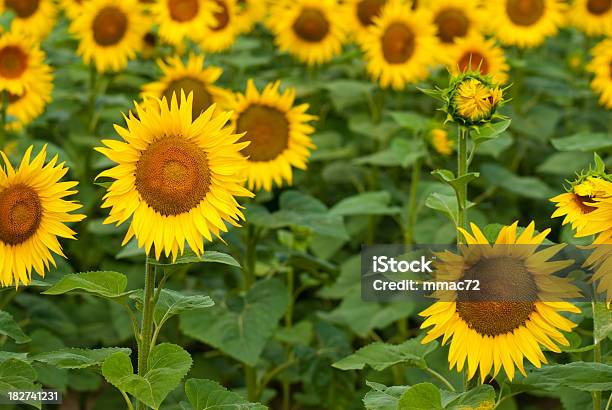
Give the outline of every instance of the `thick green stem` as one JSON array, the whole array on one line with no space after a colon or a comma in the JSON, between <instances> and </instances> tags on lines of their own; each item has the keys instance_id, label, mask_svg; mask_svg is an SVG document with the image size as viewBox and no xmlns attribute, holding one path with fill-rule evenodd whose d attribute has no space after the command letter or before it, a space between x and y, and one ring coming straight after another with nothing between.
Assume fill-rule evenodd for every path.
<instances>
[{"instance_id":1,"label":"thick green stem","mask_svg":"<svg viewBox=\"0 0 612 410\"><path fill-rule=\"evenodd\" d=\"M598 341L595 335L597 335L597 332L595 328L597 326L597 322L598 321L594 320L594 341L593 358L593 362L598 363L602 363L602 356L601 341ZM592 397L593 407L594 410L601 410L602 402L602 398L601 391L595 391L591 393ZM596 307L597 301L593 300L592 303L593 316L595 319L596 311Z\"/></svg>"},{"instance_id":2,"label":"thick green stem","mask_svg":"<svg viewBox=\"0 0 612 410\"><path fill-rule=\"evenodd\" d=\"M408 206L407 224L404 237L406 245L412 245L414 242L414 227L416 223L417 211L417 206L418 186L420 177L421 163L418 158L413 165L411 176L411 183Z\"/></svg>"},{"instance_id":3,"label":"thick green stem","mask_svg":"<svg viewBox=\"0 0 612 410\"><path fill-rule=\"evenodd\" d=\"M468 160L467 156L469 135L469 131L461 126L459 130L458 146L457 177L458 179L467 174L468 170ZM457 187L457 201L458 205L457 226L465 229L467 226L467 182L462 182ZM461 236L458 234L458 243L461 243Z\"/></svg>"},{"instance_id":4,"label":"thick green stem","mask_svg":"<svg viewBox=\"0 0 612 410\"><path fill-rule=\"evenodd\" d=\"M143 376L147 373L148 358L151 348L151 344L153 328L154 297L155 285L155 265L151 264L147 262L145 276L145 285L143 301L143 316L140 335L140 347L138 351L138 375ZM144 403L139 402L138 407L139 410L146 408Z\"/></svg>"}]
</instances>

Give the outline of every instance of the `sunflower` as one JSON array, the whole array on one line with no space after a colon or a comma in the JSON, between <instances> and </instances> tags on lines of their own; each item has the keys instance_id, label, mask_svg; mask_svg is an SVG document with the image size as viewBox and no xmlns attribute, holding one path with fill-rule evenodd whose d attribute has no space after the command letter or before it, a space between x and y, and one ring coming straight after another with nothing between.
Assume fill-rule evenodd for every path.
<instances>
[{"instance_id":1,"label":"sunflower","mask_svg":"<svg viewBox=\"0 0 612 410\"><path fill-rule=\"evenodd\" d=\"M440 154L444 156L448 156L453 153L454 145L453 141L449 138L448 133L446 130L439 128L435 128L431 131L430 138L430 142L434 149Z\"/></svg>"},{"instance_id":2,"label":"sunflower","mask_svg":"<svg viewBox=\"0 0 612 410\"><path fill-rule=\"evenodd\" d=\"M479 71L484 75L491 75L493 82L500 84L507 83L509 67L506 61L503 49L497 46L492 38L488 40L479 34L474 34L466 37L455 40L455 47L448 52L449 60L448 67L452 74L456 75L462 72L469 71Z\"/></svg>"},{"instance_id":3,"label":"sunflower","mask_svg":"<svg viewBox=\"0 0 612 410\"><path fill-rule=\"evenodd\" d=\"M565 3L561 0L491 0L485 3L485 18L488 24L489 31L494 34L503 43L507 45L515 45L521 47L533 47L542 44L546 37L555 35L560 27L564 22Z\"/></svg>"},{"instance_id":4,"label":"sunflower","mask_svg":"<svg viewBox=\"0 0 612 410\"><path fill-rule=\"evenodd\" d=\"M142 44L142 37L149 27L143 14L142 6L135 0L91 0L84 4L82 14L72 22L70 29L79 37L80 41L77 53L82 56L85 63L89 64L92 60L98 72L118 71L126 67L129 59L133 59Z\"/></svg>"},{"instance_id":5,"label":"sunflower","mask_svg":"<svg viewBox=\"0 0 612 410\"><path fill-rule=\"evenodd\" d=\"M594 78L591 83L591 86L594 91L600 94L600 104L601 104L608 109L612 109L612 39L607 39L598 44L592 51L593 58L587 69L594 74Z\"/></svg>"},{"instance_id":6,"label":"sunflower","mask_svg":"<svg viewBox=\"0 0 612 410\"><path fill-rule=\"evenodd\" d=\"M570 22L590 36L608 35L612 35L612 1L608 0L574 0L568 15Z\"/></svg>"},{"instance_id":7,"label":"sunflower","mask_svg":"<svg viewBox=\"0 0 612 410\"><path fill-rule=\"evenodd\" d=\"M569 223L576 232L577 236L582 237L592 235L604 231L608 228L605 218L598 217L603 211L593 214L599 207L604 206L607 202L601 201L612 198L612 183L602 178L595 176L589 176L581 180L576 181L572 186L568 192L561 194L550 199L551 202L555 203L557 208L552 215L553 218L558 217L565 216L562 224L564 225ZM609 222L612 224L612 217Z\"/></svg>"},{"instance_id":8,"label":"sunflower","mask_svg":"<svg viewBox=\"0 0 612 410\"><path fill-rule=\"evenodd\" d=\"M155 21L159 26L159 34L162 40L176 46L182 46L183 42L185 38L194 39L194 36L201 32L202 28L216 23L211 6L210 0L158 0L153 5L151 9Z\"/></svg>"},{"instance_id":9,"label":"sunflower","mask_svg":"<svg viewBox=\"0 0 612 410\"><path fill-rule=\"evenodd\" d=\"M76 19L83 11L83 3L90 0L60 0L60 5L64 12L67 17L71 20Z\"/></svg>"},{"instance_id":10,"label":"sunflower","mask_svg":"<svg viewBox=\"0 0 612 410\"><path fill-rule=\"evenodd\" d=\"M234 43L238 34L238 27L235 20L236 16L236 7L235 0L210 0L215 7L215 11L213 13L214 21L201 27L197 35L200 48L205 51L213 53L223 51L231 47Z\"/></svg>"},{"instance_id":11,"label":"sunflower","mask_svg":"<svg viewBox=\"0 0 612 410\"><path fill-rule=\"evenodd\" d=\"M9 117L13 117L15 119L7 123L7 129L13 131L19 130L26 125L42 114L46 105L51 101L51 94L53 87L51 69L47 66L48 70L38 78L37 82L27 88L21 93L18 94L8 93L7 104L7 113ZM0 109L2 104L0 103Z\"/></svg>"},{"instance_id":12,"label":"sunflower","mask_svg":"<svg viewBox=\"0 0 612 410\"><path fill-rule=\"evenodd\" d=\"M294 106L295 89L287 89L283 94L279 93L280 82L269 83L260 94L251 79L247 85L246 94L237 94L233 108L236 133L247 133L240 139L251 143L242 150L242 154L248 157L248 165L246 170L249 189L272 191L273 183L278 186L282 185L284 179L290 185L292 181L292 167L306 170L306 163L310 154L309 150L315 148L309 136L315 130L307 123L317 118L306 113L308 104Z\"/></svg>"},{"instance_id":13,"label":"sunflower","mask_svg":"<svg viewBox=\"0 0 612 410\"><path fill-rule=\"evenodd\" d=\"M362 43L367 37L367 33L369 29L374 23L374 18L380 16L383 8L387 2L387 0L347 0L344 4L345 9L344 13L348 18L349 32L354 36L358 43Z\"/></svg>"},{"instance_id":14,"label":"sunflower","mask_svg":"<svg viewBox=\"0 0 612 410\"><path fill-rule=\"evenodd\" d=\"M35 87L40 88L42 83L47 82L49 77L50 68L44 63L45 55L40 49L29 37L16 33L11 32L0 35L0 91L5 90L10 94L19 95L23 94L27 87Z\"/></svg>"},{"instance_id":15,"label":"sunflower","mask_svg":"<svg viewBox=\"0 0 612 410\"><path fill-rule=\"evenodd\" d=\"M432 55L437 49L437 43L435 35L435 27L431 22L429 12L425 10L412 11L409 6L398 0L390 0L383 9L379 17L374 18L374 23L363 42L368 71L374 80L378 80L382 88L404 89L406 83L413 83L424 79L429 75L428 66L432 61Z\"/></svg>"},{"instance_id":16,"label":"sunflower","mask_svg":"<svg viewBox=\"0 0 612 410\"><path fill-rule=\"evenodd\" d=\"M431 18L437 30L437 36L441 45L446 49L450 48L459 39L478 33L482 26L481 13L477 0L437 0L426 2L425 7L431 11Z\"/></svg>"},{"instance_id":17,"label":"sunflower","mask_svg":"<svg viewBox=\"0 0 612 410\"><path fill-rule=\"evenodd\" d=\"M447 251L436 255L437 280L455 281L468 279L480 281L480 291L448 291L440 292L434 296L445 299L435 303L419 314L428 318L422 323L422 328L433 326L421 343L427 343L443 335L443 345L451 338L448 360L451 370L456 364L458 372L462 370L467 359L468 378L472 378L479 367L482 382L492 369L494 378L503 366L508 379L513 380L516 366L524 375L523 360L525 356L536 368L547 362L540 345L554 352L561 352L557 345L569 346L569 342L560 331L570 332L576 325L558 313L562 311L580 313L580 309L562 299L580 296L578 290L567 278L556 277L551 274L572 265L572 260L548 260L565 246L557 245L535 252L550 230L535 235L533 221L521 234L517 234L517 223L503 228L498 235L495 244L491 245L477 226L471 224L472 234L460 229L467 242L458 255Z\"/></svg>"},{"instance_id":18,"label":"sunflower","mask_svg":"<svg viewBox=\"0 0 612 410\"><path fill-rule=\"evenodd\" d=\"M47 36L52 29L55 23L57 14L57 10L53 0L0 0L0 16L6 10L10 10L14 12L15 16L11 23L10 31L20 33L29 36L38 41Z\"/></svg>"},{"instance_id":19,"label":"sunflower","mask_svg":"<svg viewBox=\"0 0 612 410\"><path fill-rule=\"evenodd\" d=\"M126 117L127 129L116 124L115 128L124 141L102 140L104 146L96 149L116 163L115 167L101 173L98 177L109 177L115 179L104 197L103 208L112 208L104 223L119 225L132 218L123 245L135 236L139 247L144 247L148 255L154 245L155 256L158 260L163 252L175 260L179 253L183 255L185 240L196 254L201 255L204 250L203 237L211 241L212 235L219 236L221 231L227 232L226 222L236 226L244 217L235 196L253 196L243 185L244 181L243 170L247 160L239 153L249 144L237 141L242 137L231 133L231 127L225 127L232 114L227 112L215 114L215 105L211 106L197 118L192 117L193 93L186 97L181 90L180 105L175 93L170 100L149 98Z\"/></svg>"},{"instance_id":20,"label":"sunflower","mask_svg":"<svg viewBox=\"0 0 612 410\"><path fill-rule=\"evenodd\" d=\"M237 0L236 5L235 24L239 34L247 33L252 30L256 23L263 21L266 16L268 7L266 0Z\"/></svg>"},{"instance_id":21,"label":"sunflower","mask_svg":"<svg viewBox=\"0 0 612 410\"><path fill-rule=\"evenodd\" d=\"M270 18L270 26L275 35L275 41L280 50L289 53L308 65L315 65L330 61L333 57L341 52L343 42L345 38L342 9L334 0L297 0L293 2L285 2L273 9Z\"/></svg>"},{"instance_id":22,"label":"sunflower","mask_svg":"<svg viewBox=\"0 0 612 410\"><path fill-rule=\"evenodd\" d=\"M472 124L481 122L491 118L497 106L503 99L503 95L502 91L499 87L486 84L475 78L467 78L458 84L453 96L452 103L456 111L455 117L467 123Z\"/></svg>"},{"instance_id":23,"label":"sunflower","mask_svg":"<svg viewBox=\"0 0 612 410\"><path fill-rule=\"evenodd\" d=\"M608 308L612 305L612 228L611 228L599 234L592 245L586 248L594 249L583 265L594 272L589 281L596 283L596 292L605 295Z\"/></svg>"},{"instance_id":24,"label":"sunflower","mask_svg":"<svg viewBox=\"0 0 612 410\"><path fill-rule=\"evenodd\" d=\"M56 266L51 251L65 258L57 237L74 239L75 232L66 226L65 223L82 221L86 216L71 213L82 206L65 198L76 193L75 187L78 182L59 182L68 170L63 163L57 164L57 155L45 165L46 157L46 145L32 161L32 146L26 150L18 169L14 169L4 152L0 151L4 164L4 169L0 166L0 285L7 286L32 283L32 269L42 278L50 264Z\"/></svg>"},{"instance_id":25,"label":"sunflower","mask_svg":"<svg viewBox=\"0 0 612 410\"><path fill-rule=\"evenodd\" d=\"M158 64L163 74L160 80L142 86L142 96L152 96L160 99L164 96L169 102L174 94L180 95L182 89L188 94L193 92L193 119L197 117L215 103L224 108L231 102L232 93L213 85L221 75L223 71L221 68L213 66L205 67L205 56L191 54L185 65L179 56L170 57L166 62L159 60Z\"/></svg>"}]
</instances>

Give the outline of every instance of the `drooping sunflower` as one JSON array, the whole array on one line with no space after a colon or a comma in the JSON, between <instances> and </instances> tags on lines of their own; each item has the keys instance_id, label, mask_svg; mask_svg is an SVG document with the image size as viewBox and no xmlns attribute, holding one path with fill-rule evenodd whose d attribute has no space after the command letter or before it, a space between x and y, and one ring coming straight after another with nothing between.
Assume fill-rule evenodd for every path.
<instances>
[{"instance_id":1,"label":"drooping sunflower","mask_svg":"<svg viewBox=\"0 0 612 410\"><path fill-rule=\"evenodd\" d=\"M431 12L431 18L437 30L437 35L440 44L445 50L452 47L456 40L464 38L477 33L482 29L482 24L481 11L479 7L478 0L436 0L424 2L424 7L428 8Z\"/></svg>"},{"instance_id":2,"label":"drooping sunflower","mask_svg":"<svg viewBox=\"0 0 612 410\"><path fill-rule=\"evenodd\" d=\"M0 0L0 14L7 10L13 11L15 16L11 23L10 31L23 34L32 37L35 41L40 41L49 34L56 22L57 10L53 0Z\"/></svg>"},{"instance_id":3,"label":"drooping sunflower","mask_svg":"<svg viewBox=\"0 0 612 410\"><path fill-rule=\"evenodd\" d=\"M292 167L305 170L310 151L314 146L309 136L315 130L307 123L317 118L306 113L308 108L308 104L294 105L295 89L287 89L282 95L279 91L280 82L269 83L260 94L252 80L249 79L245 95L238 93L233 107L234 115L233 119L237 133L247 133L240 139L251 143L240 151L248 160L246 171L248 187L251 189L271 191L274 183L278 186L282 185L284 179L290 185L292 181Z\"/></svg>"},{"instance_id":4,"label":"drooping sunflower","mask_svg":"<svg viewBox=\"0 0 612 410\"><path fill-rule=\"evenodd\" d=\"M204 250L203 238L212 241L213 237L227 231L226 222L236 226L244 217L235 196L252 196L251 192L243 187L246 159L239 153L249 144L238 140L242 137L232 133L231 128L226 126L232 114L228 112L215 113L215 105L211 106L197 118L192 117L193 93L186 97L181 91L180 104L175 93L170 100L149 98L126 117L127 128L116 125L115 129L124 141L112 140L102 140L104 146L96 149L116 163L115 167L100 173L99 177L109 177L115 179L104 197L103 208L110 208L110 214L103 223L120 225L130 219L128 231L124 239L124 245L135 235L139 247L143 247L148 255L154 246L154 256L159 259L162 253L175 259L184 252L185 241L196 254L201 255Z\"/></svg>"},{"instance_id":5,"label":"drooping sunflower","mask_svg":"<svg viewBox=\"0 0 612 410\"><path fill-rule=\"evenodd\" d=\"M484 3L486 11L484 17L490 32L496 36L503 44L521 47L534 47L543 43L546 37L556 35L560 26L564 23L564 13L566 9L566 4L560 0L491 0Z\"/></svg>"},{"instance_id":6,"label":"drooping sunflower","mask_svg":"<svg viewBox=\"0 0 612 410\"><path fill-rule=\"evenodd\" d=\"M341 7L333 0L297 0L293 2L285 2L273 8L269 25L275 34L275 42L281 51L287 52L308 65L315 65L325 63L341 52L342 46L345 39L345 30L343 26L344 20Z\"/></svg>"},{"instance_id":7,"label":"drooping sunflower","mask_svg":"<svg viewBox=\"0 0 612 410\"><path fill-rule=\"evenodd\" d=\"M12 94L17 95L23 94L26 88L31 87L41 88L43 83L49 81L49 74L50 70L49 66L44 63L45 55L33 41L32 39L22 34L9 32L0 35L0 91L5 90Z\"/></svg>"},{"instance_id":8,"label":"drooping sunflower","mask_svg":"<svg viewBox=\"0 0 612 410\"><path fill-rule=\"evenodd\" d=\"M238 0L236 3L236 7L235 24L239 34L247 33L251 31L256 24L263 21L265 19L268 9L267 0Z\"/></svg>"},{"instance_id":9,"label":"drooping sunflower","mask_svg":"<svg viewBox=\"0 0 612 410\"><path fill-rule=\"evenodd\" d=\"M568 15L570 22L584 32L591 36L608 35L612 35L612 1L608 0L574 0Z\"/></svg>"},{"instance_id":10,"label":"drooping sunflower","mask_svg":"<svg viewBox=\"0 0 612 410\"><path fill-rule=\"evenodd\" d=\"M159 26L159 34L162 40L175 46L181 46L185 38L194 39L201 31L206 26L215 24L215 19L213 15L214 5L210 0L159 0L154 3L151 9L155 21Z\"/></svg>"},{"instance_id":11,"label":"drooping sunflower","mask_svg":"<svg viewBox=\"0 0 612 410\"><path fill-rule=\"evenodd\" d=\"M236 22L236 5L235 0L209 0L214 7L215 11L213 12L214 22L201 27L197 35L199 38L198 42L201 49L207 52L214 53L223 51L231 47L234 43L239 32Z\"/></svg>"},{"instance_id":12,"label":"drooping sunflower","mask_svg":"<svg viewBox=\"0 0 612 410\"><path fill-rule=\"evenodd\" d=\"M197 117L215 103L223 110L232 101L232 93L214 85L224 71L220 68L215 66L205 67L205 56L192 54L185 65L179 56L170 57L167 61L159 60L158 64L163 74L158 81L146 84L142 89L142 97L151 96L160 98L165 97L169 102L174 94L180 95L182 89L187 94L193 92L193 119Z\"/></svg>"},{"instance_id":13,"label":"drooping sunflower","mask_svg":"<svg viewBox=\"0 0 612 410\"><path fill-rule=\"evenodd\" d=\"M369 29L374 23L374 18L380 16L383 8L387 2L387 0L348 0L344 2L345 11L344 12L347 17L347 22L349 26L349 31L354 37L358 43L362 43L367 37L367 33Z\"/></svg>"},{"instance_id":14,"label":"drooping sunflower","mask_svg":"<svg viewBox=\"0 0 612 410\"><path fill-rule=\"evenodd\" d=\"M553 218L564 216L563 225L569 223L576 232L577 237L582 237L592 235L604 231L609 227L604 216L600 221L599 215L603 212L593 213L601 203L601 201L612 197L612 183L602 178L595 176L590 176L574 182L568 192L555 196L549 200L554 203L557 208L552 215ZM612 225L612 218L608 224Z\"/></svg>"},{"instance_id":15,"label":"drooping sunflower","mask_svg":"<svg viewBox=\"0 0 612 410\"><path fill-rule=\"evenodd\" d=\"M115 71L121 70L127 66L129 60L135 57L142 44L142 37L148 28L147 22L144 17L141 4L135 0L91 0L84 4L82 14L71 23L70 30L81 40L77 52L81 56L86 64L93 62L98 72Z\"/></svg>"},{"instance_id":16,"label":"drooping sunflower","mask_svg":"<svg viewBox=\"0 0 612 410\"><path fill-rule=\"evenodd\" d=\"M390 0L384 7L380 16L374 18L374 23L363 42L368 71L372 78L378 81L383 88L403 89L407 83L413 83L425 79L429 73L428 67L432 62L432 55L438 48L435 34L436 30L431 21L429 11L421 9L414 11L406 4L398 0Z\"/></svg>"},{"instance_id":17,"label":"drooping sunflower","mask_svg":"<svg viewBox=\"0 0 612 410\"><path fill-rule=\"evenodd\" d=\"M516 367L525 375L523 361L525 356L536 368L547 362L540 345L554 352L560 352L558 345L568 346L569 342L560 331L570 332L576 325L558 312L581 312L577 307L563 299L579 296L579 290L566 279L552 274L571 265L571 260L549 260L565 245L556 245L537 252L537 247L541 244L550 230L535 235L533 222L521 233L517 235L517 223L503 228L492 246L476 225L472 224L472 233L460 229L467 243L458 254L447 251L437 255L436 280L453 281L470 279L480 281L480 291L449 291L439 292L434 296L444 300L435 303L419 314L428 318L422 323L422 328L432 327L422 342L427 343L441 336L443 345L451 339L448 359L450 368L456 367L461 372L467 360L468 378L472 378L479 368L482 382L492 369L494 378L502 367L510 381L514 376Z\"/></svg>"},{"instance_id":18,"label":"drooping sunflower","mask_svg":"<svg viewBox=\"0 0 612 410\"><path fill-rule=\"evenodd\" d=\"M57 164L58 156L46 163L46 146L31 161L32 147L28 147L18 168L14 169L4 152L0 152L4 162L4 170L0 165L0 285L5 286L28 284L32 281L32 271L43 277L50 264L56 266L51 252L65 257L57 237L74 239L75 232L64 224L83 220L86 216L70 213L81 208L79 203L64 198L77 193L73 188L79 183L75 182L59 182L68 170L63 163Z\"/></svg>"},{"instance_id":19,"label":"drooping sunflower","mask_svg":"<svg viewBox=\"0 0 612 410\"><path fill-rule=\"evenodd\" d=\"M479 71L484 75L491 75L493 82L500 84L507 83L509 67L506 61L503 49L497 46L494 40L490 39L485 39L481 34L475 34L455 40L455 47L448 52L449 59L448 68L454 76L462 72L469 71Z\"/></svg>"},{"instance_id":20,"label":"drooping sunflower","mask_svg":"<svg viewBox=\"0 0 612 410\"><path fill-rule=\"evenodd\" d=\"M595 75L591 83L591 88L596 92L600 94L599 103L608 109L612 109L612 39L606 39L593 48L592 52L593 58L587 68L591 72Z\"/></svg>"}]
</instances>

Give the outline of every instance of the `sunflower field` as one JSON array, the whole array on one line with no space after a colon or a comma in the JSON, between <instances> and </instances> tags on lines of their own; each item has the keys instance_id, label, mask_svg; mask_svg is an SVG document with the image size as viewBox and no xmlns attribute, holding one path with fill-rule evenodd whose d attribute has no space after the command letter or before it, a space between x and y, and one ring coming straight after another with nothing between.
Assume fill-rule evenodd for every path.
<instances>
[{"instance_id":1,"label":"sunflower field","mask_svg":"<svg viewBox=\"0 0 612 410\"><path fill-rule=\"evenodd\" d=\"M119 410L354 410L612 409L612 0L0 0L0 409Z\"/></svg>"}]
</instances>

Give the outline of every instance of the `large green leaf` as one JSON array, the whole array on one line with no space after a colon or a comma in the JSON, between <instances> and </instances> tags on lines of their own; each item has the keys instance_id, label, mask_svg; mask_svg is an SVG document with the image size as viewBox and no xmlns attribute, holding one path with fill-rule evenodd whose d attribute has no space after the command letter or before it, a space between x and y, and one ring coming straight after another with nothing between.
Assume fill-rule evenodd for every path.
<instances>
[{"instance_id":1,"label":"large green leaf","mask_svg":"<svg viewBox=\"0 0 612 410\"><path fill-rule=\"evenodd\" d=\"M38 391L42 388L34 382L37 378L37 373L31 365L23 361L16 359L9 359L0 363L0 395L4 396L11 391ZM41 408L40 402L28 401L27 403L39 409Z\"/></svg>"},{"instance_id":2,"label":"large green leaf","mask_svg":"<svg viewBox=\"0 0 612 410\"><path fill-rule=\"evenodd\" d=\"M610 147L612 147L612 135L605 133L582 132L566 137L554 139L551 142L555 148L561 151L592 151Z\"/></svg>"},{"instance_id":3,"label":"large green leaf","mask_svg":"<svg viewBox=\"0 0 612 410\"><path fill-rule=\"evenodd\" d=\"M199 295L188 295L175 291L167 289L162 289L159 299L155 307L154 320L157 325L162 325L171 317L186 311L204 309L213 306L214 302L209 296ZM142 305L143 294L142 289L130 297L137 300L140 305Z\"/></svg>"},{"instance_id":4,"label":"large green leaf","mask_svg":"<svg viewBox=\"0 0 612 410\"><path fill-rule=\"evenodd\" d=\"M398 410L398 403L401 396L408 388L408 386L394 386L388 387L378 383L366 381L366 384L372 389L364 396L363 400L366 410Z\"/></svg>"},{"instance_id":5,"label":"large green leaf","mask_svg":"<svg viewBox=\"0 0 612 410\"><path fill-rule=\"evenodd\" d=\"M127 355L131 354L131 349L127 348L109 348L91 349L67 348L48 352L39 353L29 357L31 360L46 363L64 369L82 369L97 366L101 366L110 355L120 352Z\"/></svg>"},{"instance_id":6,"label":"large green leaf","mask_svg":"<svg viewBox=\"0 0 612 410\"><path fill-rule=\"evenodd\" d=\"M125 291L127 284L127 277L121 273L110 271L98 271L94 272L87 272L65 275L54 285L42 293L49 295L58 295L68 293L87 293L106 298L113 299L122 298L132 293Z\"/></svg>"},{"instance_id":7,"label":"large green leaf","mask_svg":"<svg viewBox=\"0 0 612 410\"><path fill-rule=\"evenodd\" d=\"M241 266L231 255L216 251L205 251L203 255L199 256L189 250L187 250L184 255L177 258L176 261L167 263L167 264L159 262L152 258L149 258L148 263L156 265L173 265L180 264L203 263L219 263L237 267Z\"/></svg>"},{"instance_id":8,"label":"large green leaf","mask_svg":"<svg viewBox=\"0 0 612 410\"><path fill-rule=\"evenodd\" d=\"M554 190L538 178L529 176L517 176L509 170L497 164L491 163L482 164L481 173L488 182L494 185L500 186L506 190L524 197L539 199L547 199L557 194Z\"/></svg>"},{"instance_id":9,"label":"large green leaf","mask_svg":"<svg viewBox=\"0 0 612 410\"><path fill-rule=\"evenodd\" d=\"M151 351L148 362L148 370L144 376L135 375L130 357L125 352L118 352L111 355L105 360L102 366L102 373L106 380L122 391L130 394L150 407L157 410L169 393L178 386L191 367L192 360L188 352L177 345L164 343L154 347Z\"/></svg>"},{"instance_id":10,"label":"large green leaf","mask_svg":"<svg viewBox=\"0 0 612 410\"><path fill-rule=\"evenodd\" d=\"M427 129L431 121L431 119L415 112L391 112L391 117L401 126L416 132L419 131L423 131Z\"/></svg>"},{"instance_id":11,"label":"large green leaf","mask_svg":"<svg viewBox=\"0 0 612 410\"><path fill-rule=\"evenodd\" d=\"M188 410L264 410L268 407L258 403L250 403L239 394L229 391L224 387L215 381L203 379L188 379L185 384L185 391L190 404L182 403L183 409Z\"/></svg>"},{"instance_id":12,"label":"large green leaf","mask_svg":"<svg viewBox=\"0 0 612 410\"><path fill-rule=\"evenodd\" d=\"M465 185L478 178L480 174L476 172L469 172L456 178L452 171L445 169L437 169L433 171L432 170L431 174L452 187L455 192L459 195L464 195L460 188ZM468 198L459 197L459 200L462 201Z\"/></svg>"},{"instance_id":13,"label":"large green leaf","mask_svg":"<svg viewBox=\"0 0 612 410\"><path fill-rule=\"evenodd\" d=\"M208 344L249 365L254 366L257 362L269 338L273 335L279 320L285 311L288 304L288 298L286 289L283 283L277 279L258 281L246 295L238 297L230 297L224 301L208 309L195 312L186 312L181 315L180 328L187 335Z\"/></svg>"},{"instance_id":14,"label":"large green leaf","mask_svg":"<svg viewBox=\"0 0 612 410\"><path fill-rule=\"evenodd\" d=\"M387 215L398 214L402 209L395 207L388 207L392 196L386 191L379 191L377 192L368 192L343 199L330 209L330 213L332 214L344 216L353 215Z\"/></svg>"},{"instance_id":15,"label":"large green leaf","mask_svg":"<svg viewBox=\"0 0 612 410\"><path fill-rule=\"evenodd\" d=\"M584 362L572 362L572 363L561 365L550 365L530 371L526 377L519 376L515 381L515 384L522 385L526 385L545 390L554 391L561 387L566 387L584 391L608 391L612 390L612 365L600 363Z\"/></svg>"},{"instance_id":16,"label":"large green leaf","mask_svg":"<svg viewBox=\"0 0 612 410\"><path fill-rule=\"evenodd\" d=\"M439 389L434 385L430 383L419 383L408 388L402 395L399 400L397 410L439 410L443 409L441 395Z\"/></svg>"},{"instance_id":17,"label":"large green leaf","mask_svg":"<svg viewBox=\"0 0 612 410\"><path fill-rule=\"evenodd\" d=\"M342 370L355 370L362 369L367 365L378 371L381 371L393 365L401 363L408 366L422 369L428 367L424 357L437 348L437 343L421 344L421 339L410 339L398 345L389 344L381 342L374 342L360 349L353 354L331 365Z\"/></svg>"},{"instance_id":18,"label":"large green leaf","mask_svg":"<svg viewBox=\"0 0 612 410\"><path fill-rule=\"evenodd\" d=\"M477 144L483 143L483 142L498 138L501 134L507 130L510 125L511 121L510 119L506 119L498 122L486 124L486 125L481 127L477 132L473 132L470 134L473 141Z\"/></svg>"},{"instance_id":19,"label":"large green leaf","mask_svg":"<svg viewBox=\"0 0 612 410\"><path fill-rule=\"evenodd\" d=\"M24 333L14 319L9 313L4 311L0 311L0 334L5 335L15 341L15 343L21 344L29 342L32 339Z\"/></svg>"}]
</instances>

